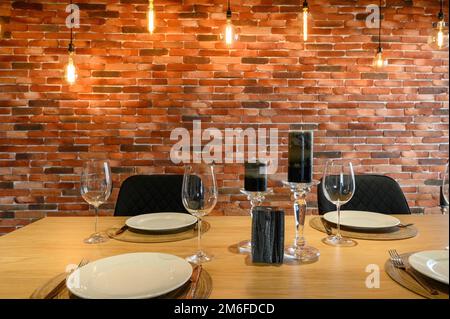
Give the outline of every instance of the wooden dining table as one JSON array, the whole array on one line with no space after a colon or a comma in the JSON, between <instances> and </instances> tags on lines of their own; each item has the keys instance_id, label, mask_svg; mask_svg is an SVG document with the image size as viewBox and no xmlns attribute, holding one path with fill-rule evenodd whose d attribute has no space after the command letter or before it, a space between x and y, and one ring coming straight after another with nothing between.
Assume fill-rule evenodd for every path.
<instances>
[{"instance_id":1,"label":"wooden dining table","mask_svg":"<svg viewBox=\"0 0 450 319\"><path fill-rule=\"evenodd\" d=\"M388 257L388 250L394 248L403 253L427 250L444 249L448 246L449 230L449 216L437 215L397 215L402 223L413 223L420 230L417 236L409 239L389 241L357 240L358 246L338 248L326 245L321 241L326 235L305 225L305 235L309 244L319 249L321 254L317 262L306 264L299 264L286 261L283 265L253 265L250 256L237 253L235 248L237 243L250 237L250 218L245 216L213 216L205 217L212 227L203 235L202 242L204 249L213 254L215 259L203 265L211 277L213 286L210 298L390 298L421 298L420 296L406 289L395 282L384 272L384 265ZM76 264L83 258L93 261L104 257L133 252L162 252L184 257L195 252L197 245L196 238L176 242L154 243L136 243L124 242L113 239L101 244L87 245L82 241L93 231L94 221L93 217L46 217L0 238L0 298L29 298L35 289L41 286L54 276L65 271L67 265ZM101 217L99 221L100 229L123 226L125 217ZM379 269L380 283L378 288L367 288L365 279L377 268ZM286 245L291 243L294 235L294 223L293 216L286 216Z\"/></svg>"}]
</instances>

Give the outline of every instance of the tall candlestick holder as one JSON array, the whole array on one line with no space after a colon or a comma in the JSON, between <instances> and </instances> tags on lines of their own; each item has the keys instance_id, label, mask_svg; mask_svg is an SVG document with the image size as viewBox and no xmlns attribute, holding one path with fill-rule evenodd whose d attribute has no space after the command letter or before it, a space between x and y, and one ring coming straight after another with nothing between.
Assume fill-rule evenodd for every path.
<instances>
[{"instance_id":1,"label":"tall candlestick holder","mask_svg":"<svg viewBox=\"0 0 450 319\"><path fill-rule=\"evenodd\" d=\"M285 181L282 183L287 187L289 187L294 196L294 204L293 204L295 220L295 237L293 245L285 249L285 255L290 258L304 262L316 262L320 254L319 250L306 244L306 240L304 234L304 227L307 208L306 196L311 190L313 183L297 183Z\"/></svg>"},{"instance_id":2,"label":"tall candlestick holder","mask_svg":"<svg viewBox=\"0 0 450 319\"><path fill-rule=\"evenodd\" d=\"M252 213L254 208L261 205L261 204L265 199L267 195L272 193L272 189L266 189L266 191L248 191L244 189L240 189L241 193L247 195L247 198L250 202L251 206L250 211L250 215L251 219L253 218L253 214ZM251 241L249 240L244 240L238 244L238 248L240 252L245 253L251 253Z\"/></svg>"}]
</instances>

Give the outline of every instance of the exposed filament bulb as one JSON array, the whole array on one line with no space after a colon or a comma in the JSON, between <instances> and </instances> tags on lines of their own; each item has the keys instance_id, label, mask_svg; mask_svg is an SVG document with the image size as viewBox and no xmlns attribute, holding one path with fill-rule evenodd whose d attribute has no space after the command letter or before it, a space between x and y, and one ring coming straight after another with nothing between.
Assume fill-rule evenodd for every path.
<instances>
[{"instance_id":1,"label":"exposed filament bulb","mask_svg":"<svg viewBox=\"0 0 450 319\"><path fill-rule=\"evenodd\" d=\"M438 30L436 38L436 42L438 47L441 48L444 46L444 23L443 21L439 21L438 24Z\"/></svg>"},{"instance_id":2,"label":"exposed filament bulb","mask_svg":"<svg viewBox=\"0 0 450 319\"><path fill-rule=\"evenodd\" d=\"M302 16L303 20L303 40L306 41L308 40L308 21L309 9L310 8L307 7L303 8Z\"/></svg>"},{"instance_id":3,"label":"exposed filament bulb","mask_svg":"<svg viewBox=\"0 0 450 319\"><path fill-rule=\"evenodd\" d=\"M153 0L150 0L148 11L148 31L152 34L153 34L155 27L155 13L154 9Z\"/></svg>"},{"instance_id":4,"label":"exposed filament bulb","mask_svg":"<svg viewBox=\"0 0 450 319\"><path fill-rule=\"evenodd\" d=\"M387 61L384 56L381 48L378 49L373 62L373 66L378 69L385 67L387 65Z\"/></svg>"},{"instance_id":5,"label":"exposed filament bulb","mask_svg":"<svg viewBox=\"0 0 450 319\"><path fill-rule=\"evenodd\" d=\"M234 38L235 37L234 32L234 28L232 23L230 19L227 19L227 21L225 31L225 42L228 46L229 45L233 44Z\"/></svg>"},{"instance_id":6,"label":"exposed filament bulb","mask_svg":"<svg viewBox=\"0 0 450 319\"><path fill-rule=\"evenodd\" d=\"M73 58L73 52L70 52L68 62L66 68L66 80L70 85L74 84L77 78L77 73Z\"/></svg>"}]
</instances>

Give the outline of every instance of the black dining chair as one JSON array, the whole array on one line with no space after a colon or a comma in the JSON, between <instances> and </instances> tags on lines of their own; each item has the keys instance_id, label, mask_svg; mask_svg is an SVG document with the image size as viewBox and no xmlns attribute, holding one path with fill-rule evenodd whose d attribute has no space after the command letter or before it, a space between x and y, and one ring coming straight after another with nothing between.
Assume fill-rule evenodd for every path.
<instances>
[{"instance_id":1,"label":"black dining chair","mask_svg":"<svg viewBox=\"0 0 450 319\"><path fill-rule=\"evenodd\" d=\"M121 185L114 213L115 216L133 216L146 213L167 212L177 212L188 213L182 203L181 190L182 192L183 175L134 175L126 179Z\"/></svg>"},{"instance_id":2,"label":"black dining chair","mask_svg":"<svg viewBox=\"0 0 450 319\"><path fill-rule=\"evenodd\" d=\"M439 205L443 214L447 214L449 209L449 205L445 199L444 197L443 188L444 187L440 186L440 190Z\"/></svg>"},{"instance_id":3,"label":"black dining chair","mask_svg":"<svg viewBox=\"0 0 450 319\"><path fill-rule=\"evenodd\" d=\"M404 194L399 184L393 179L387 176L381 175L355 175L355 181L356 187L354 195L350 201L341 207L342 210L355 210L376 212L386 214L412 214ZM328 212L336 210L336 206L327 200L322 188L322 179L317 188L317 194L319 214L322 215Z\"/></svg>"}]
</instances>

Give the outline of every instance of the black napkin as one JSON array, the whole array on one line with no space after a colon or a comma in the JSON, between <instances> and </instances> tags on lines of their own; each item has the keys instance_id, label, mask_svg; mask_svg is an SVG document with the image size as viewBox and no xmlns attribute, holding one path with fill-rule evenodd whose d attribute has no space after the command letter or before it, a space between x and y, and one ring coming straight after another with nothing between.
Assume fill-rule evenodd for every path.
<instances>
[{"instance_id":1,"label":"black napkin","mask_svg":"<svg viewBox=\"0 0 450 319\"><path fill-rule=\"evenodd\" d=\"M253 216L252 223L252 260L256 263L268 263L279 264L283 263L284 249L284 211L274 207L260 206L254 208L252 212Z\"/></svg>"}]
</instances>

